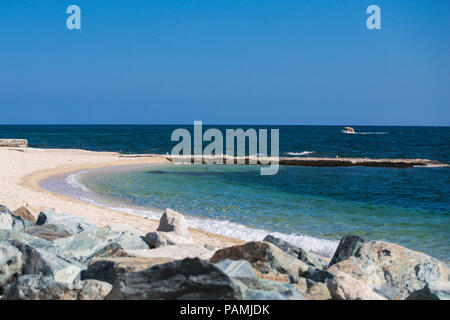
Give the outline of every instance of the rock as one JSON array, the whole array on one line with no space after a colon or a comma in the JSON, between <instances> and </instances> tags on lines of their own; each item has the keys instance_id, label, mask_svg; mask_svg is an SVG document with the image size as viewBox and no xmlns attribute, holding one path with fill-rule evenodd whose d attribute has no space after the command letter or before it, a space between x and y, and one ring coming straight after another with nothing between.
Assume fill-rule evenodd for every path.
<instances>
[{"instance_id":1,"label":"rock","mask_svg":"<svg viewBox=\"0 0 450 320\"><path fill-rule=\"evenodd\" d=\"M341 240L334 254L334 255L329 264L329 266L331 266L350 257L354 255L364 242L364 239L358 236L354 236L348 235L350 236L344 236Z\"/></svg>"},{"instance_id":2,"label":"rock","mask_svg":"<svg viewBox=\"0 0 450 320\"><path fill-rule=\"evenodd\" d=\"M308 268L307 264L284 252L276 246L267 242L249 242L245 244L226 248L218 250L210 260L215 263L225 259L238 260L247 260L252 266L252 267L262 274L277 276L281 274L288 275L292 282L298 282L299 278L299 274L307 272Z\"/></svg>"},{"instance_id":3,"label":"rock","mask_svg":"<svg viewBox=\"0 0 450 320\"><path fill-rule=\"evenodd\" d=\"M61 228L66 230L73 234L79 233L85 231L94 231L98 229L96 225L90 223L79 217L67 214L62 213L58 214L50 211L40 213L36 222L36 225L52 224L57 225L61 225Z\"/></svg>"},{"instance_id":4,"label":"rock","mask_svg":"<svg viewBox=\"0 0 450 320\"><path fill-rule=\"evenodd\" d=\"M146 242L150 248L155 248L168 245L173 245L192 244L194 243L192 239L188 237L180 235L176 233L170 232L162 232L156 231L158 232L150 232L146 234L145 239Z\"/></svg>"},{"instance_id":5,"label":"rock","mask_svg":"<svg viewBox=\"0 0 450 320\"><path fill-rule=\"evenodd\" d=\"M213 256L214 252L203 247L199 245L172 245L170 246L159 247L155 249L135 250L126 250L125 252L131 256L139 257L152 258L166 258L174 260L179 260L187 258L198 258L208 260Z\"/></svg>"},{"instance_id":6,"label":"rock","mask_svg":"<svg viewBox=\"0 0 450 320\"><path fill-rule=\"evenodd\" d=\"M355 255L334 265L328 269L329 272L342 271L361 281L378 293L390 299L405 299L413 292L423 288L432 281L448 281L450 273L449 268L443 263L436 259L419 252L405 248L396 244L380 241L370 241L362 244L355 254Z\"/></svg>"},{"instance_id":7,"label":"rock","mask_svg":"<svg viewBox=\"0 0 450 320\"><path fill-rule=\"evenodd\" d=\"M332 298L331 294L326 284L319 282L317 282L307 289L305 296L307 300L331 300Z\"/></svg>"},{"instance_id":8,"label":"rock","mask_svg":"<svg viewBox=\"0 0 450 320\"><path fill-rule=\"evenodd\" d=\"M0 139L0 147L9 147L22 148L26 148L28 145L28 141L25 139Z\"/></svg>"},{"instance_id":9,"label":"rock","mask_svg":"<svg viewBox=\"0 0 450 320\"><path fill-rule=\"evenodd\" d=\"M319 282L323 283L327 281L333 277L333 274L327 271L328 270L323 270L311 267L310 266L306 272L300 274L301 277L306 277L304 278L309 279L315 282Z\"/></svg>"},{"instance_id":10,"label":"rock","mask_svg":"<svg viewBox=\"0 0 450 320\"><path fill-rule=\"evenodd\" d=\"M188 234L188 229L186 221L182 214L168 208L167 208L160 219L159 224L157 231L168 232L174 232L180 234Z\"/></svg>"},{"instance_id":11,"label":"rock","mask_svg":"<svg viewBox=\"0 0 450 320\"><path fill-rule=\"evenodd\" d=\"M22 255L20 251L15 247L5 241L0 240L0 295L1 295L5 287L16 279L20 275L22 267Z\"/></svg>"},{"instance_id":12,"label":"rock","mask_svg":"<svg viewBox=\"0 0 450 320\"><path fill-rule=\"evenodd\" d=\"M79 293L78 298L80 300L103 300L110 292L112 288L112 285L108 283L96 280L87 280L83 282L83 286Z\"/></svg>"},{"instance_id":13,"label":"rock","mask_svg":"<svg viewBox=\"0 0 450 320\"><path fill-rule=\"evenodd\" d=\"M312 253L310 253L283 240L275 237L271 235L267 235L263 240L263 241L272 243L285 252L299 259L307 264L321 269L327 266L327 262L318 256Z\"/></svg>"},{"instance_id":14,"label":"rock","mask_svg":"<svg viewBox=\"0 0 450 320\"><path fill-rule=\"evenodd\" d=\"M57 239L53 243L66 253L74 257L82 263L86 263L96 256L108 256L106 254L113 244L112 252L117 252L117 246L124 250L133 250L144 249L148 250L148 246L142 238L127 232L120 232L104 229L98 229L94 231L84 231L69 237Z\"/></svg>"},{"instance_id":15,"label":"rock","mask_svg":"<svg viewBox=\"0 0 450 320\"><path fill-rule=\"evenodd\" d=\"M65 254L50 242L46 240L24 233L2 230L0 230L0 243L4 244L5 242L14 247L21 253L22 267L18 275L25 274L39 274L52 278L56 281L66 283L72 283L79 278L80 272L86 268L86 266L78 262L71 257Z\"/></svg>"},{"instance_id":16,"label":"rock","mask_svg":"<svg viewBox=\"0 0 450 320\"><path fill-rule=\"evenodd\" d=\"M296 287L292 284L262 279L240 278L233 278L233 281L243 290L244 294L244 299L249 300L305 300L304 296L300 293Z\"/></svg>"},{"instance_id":17,"label":"rock","mask_svg":"<svg viewBox=\"0 0 450 320\"><path fill-rule=\"evenodd\" d=\"M109 295L105 298L106 300L129 299L137 300L156 299L185 300L195 299L216 300L234 300L241 299L242 295L240 290L226 274L213 264L196 258L193 259L187 258L186 259L157 265L142 271L123 274L115 283Z\"/></svg>"},{"instance_id":18,"label":"rock","mask_svg":"<svg viewBox=\"0 0 450 320\"><path fill-rule=\"evenodd\" d=\"M0 229L2 229L14 231L20 231L27 227L31 226L32 224L28 221L25 220L21 217L16 215L7 208L7 207L0 205Z\"/></svg>"},{"instance_id":19,"label":"rock","mask_svg":"<svg viewBox=\"0 0 450 320\"><path fill-rule=\"evenodd\" d=\"M226 259L220 261L216 263L217 268L218 267L229 276L235 278L249 278L256 279L256 275L251 265L248 261L243 260L239 260L235 261L235 260Z\"/></svg>"},{"instance_id":20,"label":"rock","mask_svg":"<svg viewBox=\"0 0 450 320\"><path fill-rule=\"evenodd\" d=\"M450 300L450 281L430 281L424 288L413 292L405 300Z\"/></svg>"},{"instance_id":21,"label":"rock","mask_svg":"<svg viewBox=\"0 0 450 320\"><path fill-rule=\"evenodd\" d=\"M25 229L24 232L32 235L38 237L45 239L49 241L53 241L57 239L71 236L74 234L65 229L60 225L49 224L45 224L43 225L30 227Z\"/></svg>"},{"instance_id":22,"label":"rock","mask_svg":"<svg viewBox=\"0 0 450 320\"><path fill-rule=\"evenodd\" d=\"M35 224L37 220L36 219L35 217L27 207L22 206L14 211L14 215L19 216L28 221L31 223Z\"/></svg>"},{"instance_id":23,"label":"rock","mask_svg":"<svg viewBox=\"0 0 450 320\"><path fill-rule=\"evenodd\" d=\"M127 232L140 236L146 235L141 231L133 226L129 225L130 224L120 223L122 224L117 224L111 225L106 228L110 228L108 229L119 232Z\"/></svg>"},{"instance_id":24,"label":"rock","mask_svg":"<svg viewBox=\"0 0 450 320\"><path fill-rule=\"evenodd\" d=\"M0 229L7 230L12 230L14 221L12 216L8 214L2 213L0 211Z\"/></svg>"},{"instance_id":25,"label":"rock","mask_svg":"<svg viewBox=\"0 0 450 320\"><path fill-rule=\"evenodd\" d=\"M326 284L330 292L332 297L337 300L386 300L385 298L379 295L373 291L367 286L362 282L358 280L353 278L349 275L339 271L334 274L334 277Z\"/></svg>"},{"instance_id":26,"label":"rock","mask_svg":"<svg viewBox=\"0 0 450 320\"><path fill-rule=\"evenodd\" d=\"M153 258L125 257L112 257L110 258L96 258L91 261L86 271L81 276L82 280L89 279L95 279L114 284L115 280L125 273L142 271L158 264L166 263L172 261L171 259L163 258Z\"/></svg>"},{"instance_id":27,"label":"rock","mask_svg":"<svg viewBox=\"0 0 450 320\"><path fill-rule=\"evenodd\" d=\"M2 298L4 300L76 300L80 289L71 287L66 284L60 283L55 281L50 277L39 275L23 275L17 279L14 283L7 287Z\"/></svg>"}]
</instances>

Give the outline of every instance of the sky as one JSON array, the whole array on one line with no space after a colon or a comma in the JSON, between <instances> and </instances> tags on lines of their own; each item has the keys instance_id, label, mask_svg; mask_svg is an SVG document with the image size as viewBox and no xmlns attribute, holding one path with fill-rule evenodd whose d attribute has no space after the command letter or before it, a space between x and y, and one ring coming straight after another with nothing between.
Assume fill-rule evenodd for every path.
<instances>
[{"instance_id":1,"label":"sky","mask_svg":"<svg viewBox=\"0 0 450 320\"><path fill-rule=\"evenodd\" d=\"M38 1L2 0L0 4L0 124L192 124L194 120L202 120L205 124L380 125L450 125L450 0L371 1L349 0L282 0L186 0L82 1L42 0ZM67 7L74 4L81 8L81 30L70 30L66 27ZM374 4L381 8L381 30L370 30L366 27L367 7Z\"/></svg>"}]
</instances>

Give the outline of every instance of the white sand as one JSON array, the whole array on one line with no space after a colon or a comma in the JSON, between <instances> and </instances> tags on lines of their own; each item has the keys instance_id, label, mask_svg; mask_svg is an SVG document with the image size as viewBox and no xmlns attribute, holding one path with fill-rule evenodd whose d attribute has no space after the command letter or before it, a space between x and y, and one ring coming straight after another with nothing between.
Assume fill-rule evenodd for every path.
<instances>
[{"instance_id":1,"label":"white sand","mask_svg":"<svg viewBox=\"0 0 450 320\"><path fill-rule=\"evenodd\" d=\"M100 207L61 195L55 194L43 189L38 185L39 181L49 177L87 169L91 169L115 165L163 163L170 163L165 157L155 156L149 156L133 158L110 152L94 152L82 150L68 149L5 148L0 148L0 204L5 205L12 210L27 205L32 212L36 214L45 209L52 209L59 213L67 213L79 216L101 227L113 226L120 224L127 224L139 230L144 234L156 230L158 222L154 220ZM192 235L197 243L222 247L243 243L239 240L214 234L203 231L191 229Z\"/></svg>"}]
</instances>

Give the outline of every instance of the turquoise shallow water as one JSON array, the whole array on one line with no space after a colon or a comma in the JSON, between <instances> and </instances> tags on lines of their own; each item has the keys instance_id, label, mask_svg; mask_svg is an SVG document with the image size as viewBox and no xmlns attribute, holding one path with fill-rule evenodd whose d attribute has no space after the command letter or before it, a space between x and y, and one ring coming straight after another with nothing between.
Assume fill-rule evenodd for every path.
<instances>
[{"instance_id":1,"label":"turquoise shallow water","mask_svg":"<svg viewBox=\"0 0 450 320\"><path fill-rule=\"evenodd\" d=\"M377 239L391 241L429 254L446 261L450 261L450 227L449 170L445 168L425 168L397 169L353 167L333 168L281 167L278 176L260 176L258 166L201 165L168 165L128 170L92 172L80 178L81 182L96 194L119 200L125 204L161 209L169 207L193 216L234 222L258 229L280 232L285 234L306 235L327 239L337 239L346 234L356 234L368 239Z\"/></svg>"}]
</instances>

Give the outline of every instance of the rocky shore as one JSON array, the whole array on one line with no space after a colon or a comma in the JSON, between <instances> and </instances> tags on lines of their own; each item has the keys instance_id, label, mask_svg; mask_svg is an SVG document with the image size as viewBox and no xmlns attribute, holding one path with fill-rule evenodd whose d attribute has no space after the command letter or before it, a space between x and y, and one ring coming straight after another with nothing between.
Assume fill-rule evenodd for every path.
<instances>
[{"instance_id":1,"label":"rocky shore","mask_svg":"<svg viewBox=\"0 0 450 320\"><path fill-rule=\"evenodd\" d=\"M77 216L49 211L42 211L38 215L25 206L13 211L4 206L0 206L0 295L3 300L56 299L79 300L152 299L211 299L250 300L397 300L412 299L441 300L450 298L450 269L446 264L422 253L383 241L368 241L356 236L343 237L333 257L329 260L295 246L269 235L262 241L220 248L195 242L182 214L166 209L156 230L141 236L135 228L123 224L108 228L101 228Z\"/></svg>"}]
</instances>

